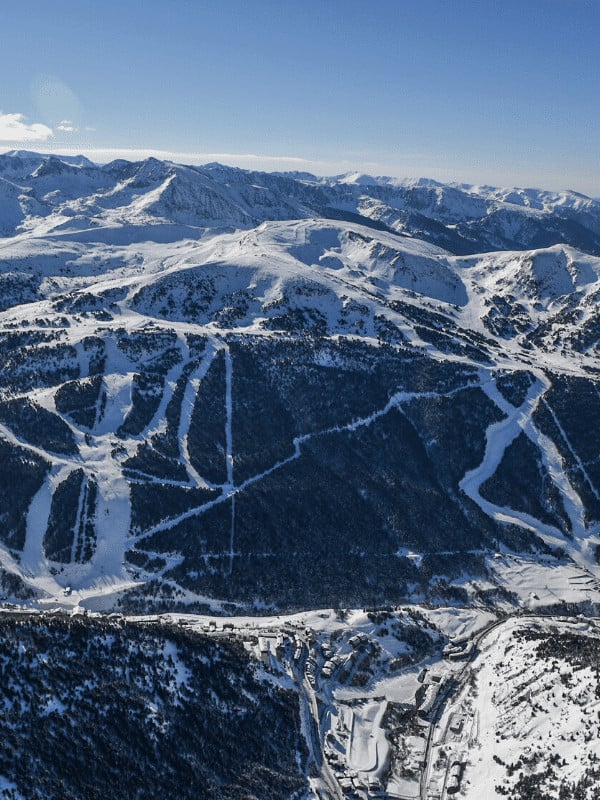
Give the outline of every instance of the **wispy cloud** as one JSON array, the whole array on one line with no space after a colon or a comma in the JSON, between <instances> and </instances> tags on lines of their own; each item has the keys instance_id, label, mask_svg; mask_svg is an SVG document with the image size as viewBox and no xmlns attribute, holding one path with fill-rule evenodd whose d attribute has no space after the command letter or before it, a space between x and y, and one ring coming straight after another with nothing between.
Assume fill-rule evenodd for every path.
<instances>
[{"instance_id":1,"label":"wispy cloud","mask_svg":"<svg viewBox=\"0 0 600 800\"><path fill-rule=\"evenodd\" d=\"M74 125L73 121L65 119L61 121L57 126L57 130L63 132L73 133L79 131L78 127Z\"/></svg>"},{"instance_id":2,"label":"wispy cloud","mask_svg":"<svg viewBox=\"0 0 600 800\"><path fill-rule=\"evenodd\" d=\"M6 113L0 112L0 141L5 142L18 143L36 141L46 141L54 135L52 129L45 125L40 123L36 123L28 124L24 115L20 113Z\"/></svg>"}]
</instances>

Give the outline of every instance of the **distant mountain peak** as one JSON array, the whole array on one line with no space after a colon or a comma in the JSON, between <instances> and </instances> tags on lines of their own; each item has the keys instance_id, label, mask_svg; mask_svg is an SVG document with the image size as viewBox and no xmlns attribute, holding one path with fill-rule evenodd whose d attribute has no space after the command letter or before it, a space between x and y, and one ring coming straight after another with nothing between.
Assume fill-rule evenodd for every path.
<instances>
[{"instance_id":1,"label":"distant mountain peak","mask_svg":"<svg viewBox=\"0 0 600 800\"><path fill-rule=\"evenodd\" d=\"M355 173L331 178L251 171L222 165L188 166L153 158L94 166L73 158L28 153L0 156L0 336L3 358L0 404L0 588L15 599L51 605L72 597L92 608L165 609L234 606L241 609L392 604L426 598L432 602L524 604L523 585L544 584L537 571L571 569L593 582L600 578L595 548L600 527L600 210L597 202L568 193L445 185L428 179L401 181ZM516 554L525 565L516 571L497 553Z\"/></svg>"}]
</instances>

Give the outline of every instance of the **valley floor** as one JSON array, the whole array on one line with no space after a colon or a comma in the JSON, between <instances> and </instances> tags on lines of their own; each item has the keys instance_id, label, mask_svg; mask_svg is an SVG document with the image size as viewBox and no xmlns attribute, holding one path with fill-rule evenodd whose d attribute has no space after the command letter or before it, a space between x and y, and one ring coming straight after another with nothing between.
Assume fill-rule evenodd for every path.
<instances>
[{"instance_id":1,"label":"valley floor","mask_svg":"<svg viewBox=\"0 0 600 800\"><path fill-rule=\"evenodd\" d=\"M264 617L217 617L182 614L133 616L88 614L80 608L69 612L34 612L16 608L2 612L2 622L68 620L117 626L128 637L137 629L166 631L177 629L198 639L242 644L259 680L298 694L301 726L308 753L303 768L308 784L308 796L316 799L373 798L440 800L504 797L528 800L577 796L589 800L598 796L600 777L596 749L600 728L600 618L525 612L505 616L477 609L400 607L370 611L328 610Z\"/></svg>"}]
</instances>

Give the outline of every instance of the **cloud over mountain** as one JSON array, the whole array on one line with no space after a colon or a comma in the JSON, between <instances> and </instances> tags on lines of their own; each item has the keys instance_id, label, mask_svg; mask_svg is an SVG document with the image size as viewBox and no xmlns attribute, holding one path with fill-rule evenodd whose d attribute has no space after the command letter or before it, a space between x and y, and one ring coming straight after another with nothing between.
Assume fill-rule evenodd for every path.
<instances>
[{"instance_id":1,"label":"cloud over mountain","mask_svg":"<svg viewBox=\"0 0 600 800\"><path fill-rule=\"evenodd\" d=\"M5 142L45 141L54 135L52 129L41 123L36 123L28 124L24 115L20 113L4 113L0 112L0 141Z\"/></svg>"}]
</instances>

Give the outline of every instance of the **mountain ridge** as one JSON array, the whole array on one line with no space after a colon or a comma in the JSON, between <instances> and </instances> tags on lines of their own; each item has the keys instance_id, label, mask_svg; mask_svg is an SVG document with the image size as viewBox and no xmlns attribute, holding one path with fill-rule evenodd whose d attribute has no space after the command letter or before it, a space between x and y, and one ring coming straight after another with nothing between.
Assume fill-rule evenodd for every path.
<instances>
[{"instance_id":1,"label":"mountain ridge","mask_svg":"<svg viewBox=\"0 0 600 800\"><path fill-rule=\"evenodd\" d=\"M441 244L458 255L498 249L529 249L562 241L567 244L584 243L587 252L600 254L600 204L580 194L569 192L555 193L529 189L504 190L490 187L440 183L429 179L405 180L365 177L362 185L345 176L311 179L292 177L303 173L262 173L214 164L197 167L188 167L152 158L139 162L114 161L99 167L83 157L41 156L28 151L13 151L0 157L0 177L8 173L30 179L29 191L44 198L44 177L66 173L72 177L99 181L98 190L90 196L100 205L85 208L97 224L110 224L109 206L128 197L122 193L129 187L139 189L153 186L157 193L155 201L145 200L150 216L200 227L217 223L252 226L268 219L288 219L327 215L328 208L338 214L345 212L383 224L395 231ZM62 203L64 214L77 217L80 205ZM177 217L186 206L192 206L185 220ZM49 207L60 205L60 197L52 200ZM112 188L105 183L109 175L114 182Z\"/></svg>"},{"instance_id":2,"label":"mountain ridge","mask_svg":"<svg viewBox=\"0 0 600 800\"><path fill-rule=\"evenodd\" d=\"M8 598L131 610L298 608L392 602L531 604L531 586L562 584L558 598L581 598L579 575L597 592L600 544L600 258L596 251L598 203L570 195L524 191L515 204L504 190L481 189L477 198L457 188L420 180L408 186L356 183L343 178L310 180L210 165L200 168L153 160L111 163L103 167L26 153L0 156L0 179L16 164L10 185L22 218L0 240L0 336L5 360L0 402L0 559ZM550 244L524 247L543 229ZM491 236L502 236L504 250L487 250ZM538 602L556 602L556 587ZM468 235L477 252L463 253Z\"/></svg>"}]
</instances>

